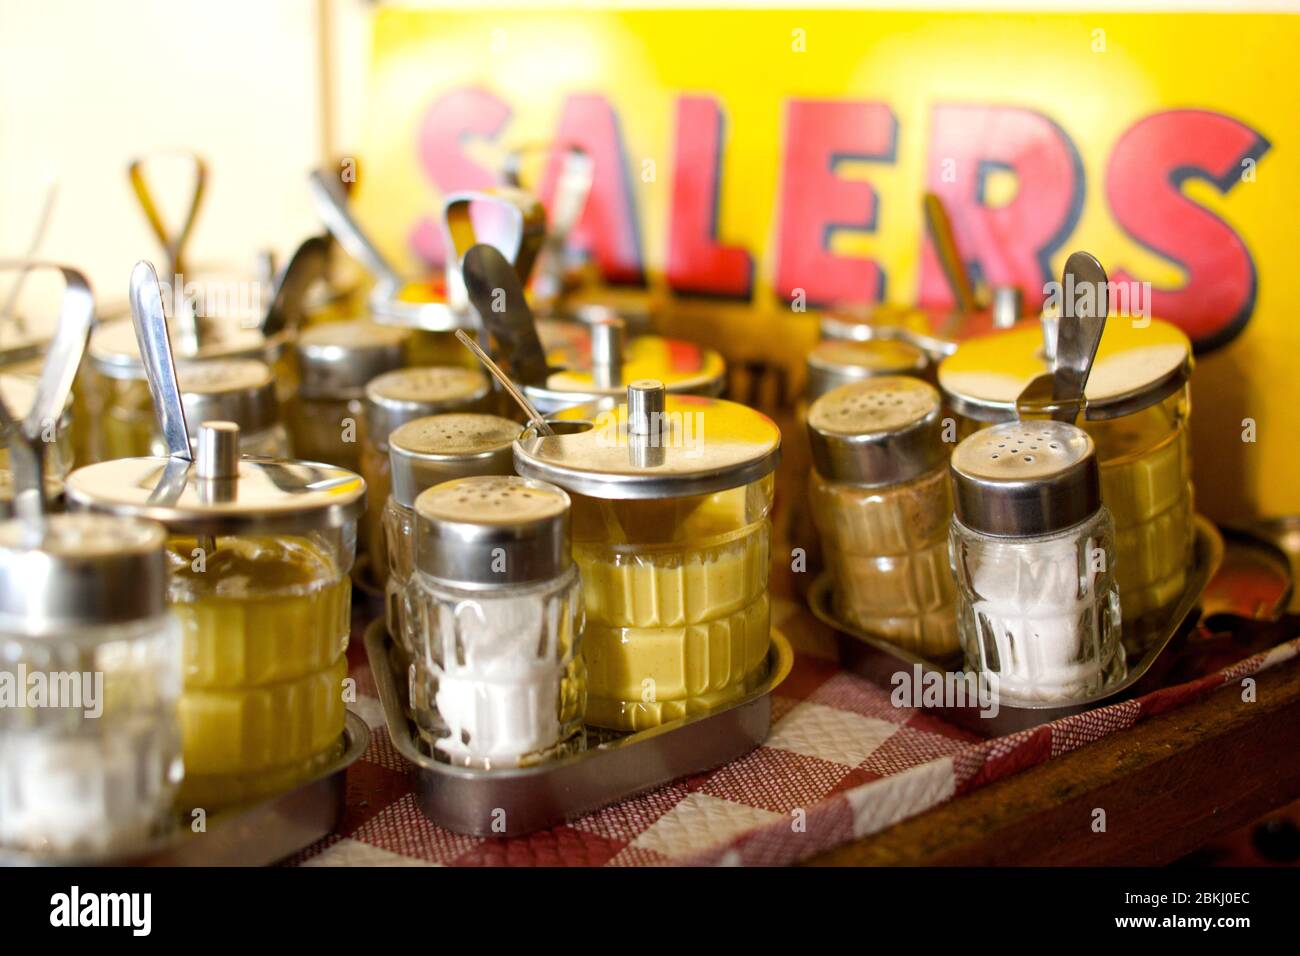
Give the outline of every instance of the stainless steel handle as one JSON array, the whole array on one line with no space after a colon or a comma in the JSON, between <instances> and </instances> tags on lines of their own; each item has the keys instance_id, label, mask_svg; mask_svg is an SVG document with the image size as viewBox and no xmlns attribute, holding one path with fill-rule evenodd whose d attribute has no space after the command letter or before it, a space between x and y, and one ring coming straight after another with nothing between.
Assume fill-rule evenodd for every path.
<instances>
[{"instance_id":1,"label":"stainless steel handle","mask_svg":"<svg viewBox=\"0 0 1300 956\"><path fill-rule=\"evenodd\" d=\"M130 287L130 303L133 323L157 418L169 456L187 461L192 460L191 450L160 286L154 265L142 259L133 268Z\"/></svg>"},{"instance_id":2,"label":"stainless steel handle","mask_svg":"<svg viewBox=\"0 0 1300 956\"><path fill-rule=\"evenodd\" d=\"M402 285L402 279L363 230L350 211L347 200L336 178L323 170L314 170L309 177L310 192L318 214L329 231L350 255L361 263L377 280L395 291Z\"/></svg>"}]
</instances>

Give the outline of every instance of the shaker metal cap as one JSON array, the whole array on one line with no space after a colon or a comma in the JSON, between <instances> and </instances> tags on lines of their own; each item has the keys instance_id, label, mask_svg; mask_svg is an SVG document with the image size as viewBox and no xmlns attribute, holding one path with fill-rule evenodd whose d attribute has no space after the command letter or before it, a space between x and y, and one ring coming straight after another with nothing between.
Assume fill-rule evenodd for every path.
<instances>
[{"instance_id":1,"label":"shaker metal cap","mask_svg":"<svg viewBox=\"0 0 1300 956\"><path fill-rule=\"evenodd\" d=\"M383 325L364 319L315 324L299 332L296 348L300 378L299 392L305 397L323 399L350 399L362 397L366 384L375 377L405 365L411 332L406 329Z\"/></svg>"},{"instance_id":2,"label":"shaker metal cap","mask_svg":"<svg viewBox=\"0 0 1300 956\"><path fill-rule=\"evenodd\" d=\"M267 338L257 329L243 327L233 320L202 316L194 318L193 334L188 334L176 320L170 321L171 339L177 361L203 362L215 359L250 358L273 364L284 347L285 336L278 335ZM91 334L88 350L91 362L100 374L115 379L145 379L146 375L132 321L128 318L101 323Z\"/></svg>"},{"instance_id":3,"label":"shaker metal cap","mask_svg":"<svg viewBox=\"0 0 1300 956\"><path fill-rule=\"evenodd\" d=\"M1026 537L1049 534L1076 525L1093 515L1101 505L1098 465L1093 441L1082 429L1067 423L1049 420L1036 420L993 425L968 436L955 448L950 465L953 487L955 517L967 528L993 536Z\"/></svg>"},{"instance_id":4,"label":"shaker metal cap","mask_svg":"<svg viewBox=\"0 0 1300 956\"><path fill-rule=\"evenodd\" d=\"M719 396L725 387L726 364L719 353L692 342L653 335L627 337L626 324L622 325L622 334L598 334L609 328L618 329L620 320L605 319L586 324L588 351L573 366L562 367L568 356L561 350L547 356L557 367L549 374L545 387L524 384L525 393L543 413L622 395L628 383L639 380L656 380L662 382L670 393Z\"/></svg>"},{"instance_id":5,"label":"shaker metal cap","mask_svg":"<svg viewBox=\"0 0 1300 956\"><path fill-rule=\"evenodd\" d=\"M0 629L32 635L65 635L69 627L130 622L151 618L164 612L167 581L163 527L153 522L88 514L59 514L45 516L39 525L17 519L0 522Z\"/></svg>"},{"instance_id":6,"label":"shaker metal cap","mask_svg":"<svg viewBox=\"0 0 1300 956\"><path fill-rule=\"evenodd\" d=\"M476 588L516 585L549 580L564 572L570 565L569 519L570 499L564 491L552 484L513 476L473 476L445 482L423 491L415 500L416 526L416 564L420 571L440 581Z\"/></svg>"},{"instance_id":7,"label":"shaker metal cap","mask_svg":"<svg viewBox=\"0 0 1300 956\"><path fill-rule=\"evenodd\" d=\"M1184 333L1172 324L1157 319L1137 328L1132 322L1114 319L1106 323L1086 385L1084 417L1088 420L1103 420L1127 415L1155 404L1179 390L1189 378L1193 364L1191 342ZM1016 401L1028 383L1041 374L1053 371L1042 329L1033 325L964 340L953 354L944 359L938 368L938 383L950 405L961 415L984 421L1004 421L1016 417Z\"/></svg>"},{"instance_id":8,"label":"shaker metal cap","mask_svg":"<svg viewBox=\"0 0 1300 956\"><path fill-rule=\"evenodd\" d=\"M193 439L201 422L218 420L235 422L246 433L261 432L276 425L280 418L273 371L265 363L247 358L204 362L178 363L177 374L185 416Z\"/></svg>"},{"instance_id":9,"label":"shaker metal cap","mask_svg":"<svg viewBox=\"0 0 1300 956\"><path fill-rule=\"evenodd\" d=\"M812 402L839 386L880 375L922 375L929 366L928 356L922 349L908 342L888 339L857 340L826 340L819 343L809 352L806 361L806 379L805 395L808 402Z\"/></svg>"},{"instance_id":10,"label":"shaker metal cap","mask_svg":"<svg viewBox=\"0 0 1300 956\"><path fill-rule=\"evenodd\" d=\"M355 520L365 508L365 480L351 471L326 464L288 459L237 457L238 427L228 422L204 422L199 431L197 460L161 457L125 458L92 464L76 470L67 478L66 493L70 508L157 520L173 532L216 535L248 533L296 533L334 528Z\"/></svg>"},{"instance_id":11,"label":"shaker metal cap","mask_svg":"<svg viewBox=\"0 0 1300 956\"><path fill-rule=\"evenodd\" d=\"M840 386L816 400L808 412L808 432L816 471L830 481L866 485L891 485L911 480L939 466L948 455L948 446L943 442L940 397L936 389L919 379L903 376L880 376Z\"/></svg>"},{"instance_id":12,"label":"shaker metal cap","mask_svg":"<svg viewBox=\"0 0 1300 956\"><path fill-rule=\"evenodd\" d=\"M492 388L486 376L479 369L451 366L429 366L394 370L374 378L365 386L367 425L369 437L380 450L387 450L390 433L405 423L416 419L449 412L476 410L488 397Z\"/></svg>"},{"instance_id":13,"label":"shaker metal cap","mask_svg":"<svg viewBox=\"0 0 1300 956\"><path fill-rule=\"evenodd\" d=\"M629 414L629 401L608 400L563 410L549 422L556 434L546 437L530 426L514 444L515 468L519 474L555 483L573 492L606 499L645 499L707 494L745 485L774 471L780 458L780 430L767 416L742 404L702 396L667 394L661 383L651 380L632 383L628 389L635 414Z\"/></svg>"},{"instance_id":14,"label":"shaker metal cap","mask_svg":"<svg viewBox=\"0 0 1300 956\"><path fill-rule=\"evenodd\" d=\"M473 413L451 413L415 419L393 430L389 437L389 453L391 468L391 494L395 501L407 508L412 508L416 497L426 489L446 481L476 475L513 475L513 443L523 427L516 422L493 415Z\"/></svg>"}]
</instances>

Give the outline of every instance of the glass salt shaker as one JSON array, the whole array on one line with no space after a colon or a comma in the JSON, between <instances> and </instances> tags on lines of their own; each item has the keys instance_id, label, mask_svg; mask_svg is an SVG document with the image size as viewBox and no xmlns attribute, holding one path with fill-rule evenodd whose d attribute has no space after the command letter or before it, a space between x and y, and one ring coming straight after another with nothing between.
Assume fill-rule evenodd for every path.
<instances>
[{"instance_id":1,"label":"glass salt shaker","mask_svg":"<svg viewBox=\"0 0 1300 956\"><path fill-rule=\"evenodd\" d=\"M385 326L366 320L352 320L315 325L301 331L297 344L299 390L286 416L295 454L306 460L319 461L360 472L365 386L372 378L407 365L411 333L404 329Z\"/></svg>"},{"instance_id":2,"label":"glass salt shaker","mask_svg":"<svg viewBox=\"0 0 1300 956\"><path fill-rule=\"evenodd\" d=\"M240 454L259 457L288 457L291 453L287 432L281 421L272 368L259 361L248 358L179 364L177 371L186 418L192 429L204 421L231 421L240 427ZM156 433L149 452L154 456L166 455L166 449L162 438ZM191 442L196 440L198 433L191 431Z\"/></svg>"},{"instance_id":3,"label":"glass salt shaker","mask_svg":"<svg viewBox=\"0 0 1300 956\"><path fill-rule=\"evenodd\" d=\"M389 435L394 429L411 420L445 413L486 411L494 402L490 382L480 369L449 366L400 368L370 380L365 389L365 423L360 472L366 482L370 501L361 535L370 563L370 584L379 590L384 590L388 572L386 547L383 535L383 516L390 489Z\"/></svg>"},{"instance_id":4,"label":"glass salt shaker","mask_svg":"<svg viewBox=\"0 0 1300 956\"><path fill-rule=\"evenodd\" d=\"M1055 703L1086 698L1126 674L1126 657L1121 641L1120 600L1114 573L1114 526L1108 509L1102 504L1097 456L1092 439L1082 430L1068 423L1045 420L1005 423L980 430L959 443L950 462L955 510L950 535L950 560L958 587L958 625L968 668L988 677L1005 700L1029 703Z\"/></svg>"},{"instance_id":5,"label":"glass salt shaker","mask_svg":"<svg viewBox=\"0 0 1300 956\"><path fill-rule=\"evenodd\" d=\"M660 381L637 381L628 386L626 402L606 402L564 410L551 423L553 437L526 430L515 444L515 468L520 474L564 486L573 500L573 552L582 577L587 621L583 640L589 673L588 725L631 732L723 707L743 697L766 674L771 612L768 591L774 473L780 454L780 431L769 418L746 406L714 398L668 394Z\"/></svg>"},{"instance_id":6,"label":"glass salt shaker","mask_svg":"<svg viewBox=\"0 0 1300 956\"><path fill-rule=\"evenodd\" d=\"M880 376L841 386L817 398L808 414L808 430L814 466L809 476L809 502L825 560L835 582L834 600L837 615L853 625L928 657L940 659L959 652L955 611L956 594L948 564L948 532L952 511L947 464L950 448L943 440L940 398L936 389L917 378Z\"/></svg>"},{"instance_id":7,"label":"glass salt shaker","mask_svg":"<svg viewBox=\"0 0 1300 956\"><path fill-rule=\"evenodd\" d=\"M388 443L392 486L383 512L383 539L387 558L386 617L389 633L411 653L413 649L405 628L404 598L414 565L415 498L427 488L453 479L478 475L513 475L513 442L521 430L520 424L491 414L452 413L415 419L391 431Z\"/></svg>"},{"instance_id":8,"label":"glass salt shaker","mask_svg":"<svg viewBox=\"0 0 1300 956\"><path fill-rule=\"evenodd\" d=\"M931 368L929 358L922 349L906 341L888 339L852 340L839 340L830 339L820 342L810 350L806 359L805 401L810 404L826 393L840 386L882 375L926 377Z\"/></svg>"},{"instance_id":9,"label":"glass salt shaker","mask_svg":"<svg viewBox=\"0 0 1300 956\"><path fill-rule=\"evenodd\" d=\"M456 765L486 769L516 766L552 757L581 744L586 679L581 647L583 620L581 587L569 546L569 496L549 483L513 477L476 476L445 482L423 491L416 499L416 568L408 589L411 633L415 644L411 701L417 725L435 755Z\"/></svg>"},{"instance_id":10,"label":"glass salt shaker","mask_svg":"<svg viewBox=\"0 0 1300 956\"><path fill-rule=\"evenodd\" d=\"M48 692L72 696L33 702L28 696L0 708L0 847L85 858L129 851L165 830L171 819L173 797L182 773L178 700L181 690L181 638L178 624L165 605L164 530L153 522L94 515L45 515L37 524L18 519L0 522L0 669L20 678L23 696L36 674L43 674Z\"/></svg>"}]
</instances>

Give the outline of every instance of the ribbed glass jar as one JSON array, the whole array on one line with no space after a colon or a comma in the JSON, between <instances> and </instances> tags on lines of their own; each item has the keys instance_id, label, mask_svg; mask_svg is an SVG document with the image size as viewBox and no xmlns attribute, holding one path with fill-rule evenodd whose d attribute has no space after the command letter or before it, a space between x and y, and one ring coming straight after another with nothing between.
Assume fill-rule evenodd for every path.
<instances>
[{"instance_id":1,"label":"ribbed glass jar","mask_svg":"<svg viewBox=\"0 0 1300 956\"><path fill-rule=\"evenodd\" d=\"M456 765L484 768L518 765L554 757L580 741L587 694L587 674L581 649L584 613L577 567L571 566L557 578L535 584L489 589L455 587L416 570L407 589L409 620L415 651L412 664L411 705L420 732L436 755Z\"/></svg>"},{"instance_id":2,"label":"ribbed glass jar","mask_svg":"<svg viewBox=\"0 0 1300 956\"><path fill-rule=\"evenodd\" d=\"M18 695L0 705L0 845L29 851L92 856L130 849L164 830L170 821L174 794L182 774L181 737L177 708L181 687L181 648L178 624L170 612L141 621L81 627L38 637L0 630L0 679ZM46 688L41 698L29 697L37 683Z\"/></svg>"},{"instance_id":3,"label":"ribbed glass jar","mask_svg":"<svg viewBox=\"0 0 1300 956\"><path fill-rule=\"evenodd\" d=\"M958 620L968 668L996 678L997 693L1009 701L1037 703L1066 701L1090 696L1125 672L1125 656L1120 640L1121 630L1119 593L1116 585L1113 522L1107 509L1101 506L1090 518L1064 530L1036 537L1006 538L973 531L954 518L950 534L952 570L958 584Z\"/></svg>"}]
</instances>

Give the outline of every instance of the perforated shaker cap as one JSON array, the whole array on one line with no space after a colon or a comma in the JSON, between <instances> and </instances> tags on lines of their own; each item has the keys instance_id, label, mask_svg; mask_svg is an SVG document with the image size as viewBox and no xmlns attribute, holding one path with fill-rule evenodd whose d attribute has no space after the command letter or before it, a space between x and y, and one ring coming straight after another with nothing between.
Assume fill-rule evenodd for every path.
<instances>
[{"instance_id":1,"label":"perforated shaker cap","mask_svg":"<svg viewBox=\"0 0 1300 956\"><path fill-rule=\"evenodd\" d=\"M513 475L513 444L523 427L511 420L492 415L472 413L453 413L418 418L393 430L389 437L389 454L391 466L391 494L395 501L407 508L413 508L415 497L428 488L453 479L478 475Z\"/></svg>"},{"instance_id":2,"label":"perforated shaker cap","mask_svg":"<svg viewBox=\"0 0 1300 956\"><path fill-rule=\"evenodd\" d=\"M416 564L421 572L442 582L470 588L494 588L552 580L571 565L569 529L570 498L562 489L550 483L513 476L474 476L441 483L421 493L415 500L416 524Z\"/></svg>"},{"instance_id":3,"label":"perforated shaker cap","mask_svg":"<svg viewBox=\"0 0 1300 956\"><path fill-rule=\"evenodd\" d=\"M487 377L477 369L452 366L428 366L399 369L380 375L369 382L365 389L368 436L380 450L387 450L389 437L393 430L414 419L446 413L477 411L489 400L491 386Z\"/></svg>"},{"instance_id":4,"label":"perforated shaker cap","mask_svg":"<svg viewBox=\"0 0 1300 956\"><path fill-rule=\"evenodd\" d=\"M402 367L406 362L411 333L407 330L379 324L363 319L323 323L306 328L299 335L296 347L301 381L299 390L304 397L320 399L352 399L361 397L368 381L388 371Z\"/></svg>"},{"instance_id":5,"label":"perforated shaker cap","mask_svg":"<svg viewBox=\"0 0 1300 956\"><path fill-rule=\"evenodd\" d=\"M919 476L939 466L947 455L948 446L943 442L940 397L936 389L919 379L902 376L879 376L837 387L814 402L808 413L808 429L814 463L819 473L831 481L872 486L898 484Z\"/></svg>"},{"instance_id":6,"label":"perforated shaker cap","mask_svg":"<svg viewBox=\"0 0 1300 956\"><path fill-rule=\"evenodd\" d=\"M1068 423L1047 420L1002 423L978 431L958 444L951 461L955 518L971 530L995 536L1026 537L1049 534L1069 528L1091 517L1101 505L1098 465L1093 441L1084 431Z\"/></svg>"},{"instance_id":7,"label":"perforated shaker cap","mask_svg":"<svg viewBox=\"0 0 1300 956\"><path fill-rule=\"evenodd\" d=\"M873 339L864 341L842 340L826 340L817 344L807 355L805 398L811 403L839 386L882 375L921 375L929 368L929 358L923 350L909 342L887 339Z\"/></svg>"}]
</instances>

